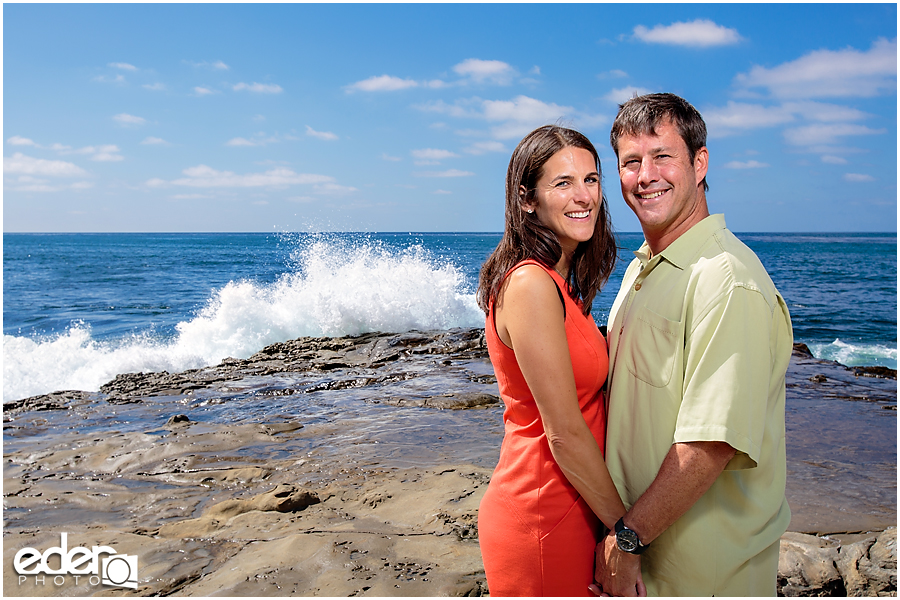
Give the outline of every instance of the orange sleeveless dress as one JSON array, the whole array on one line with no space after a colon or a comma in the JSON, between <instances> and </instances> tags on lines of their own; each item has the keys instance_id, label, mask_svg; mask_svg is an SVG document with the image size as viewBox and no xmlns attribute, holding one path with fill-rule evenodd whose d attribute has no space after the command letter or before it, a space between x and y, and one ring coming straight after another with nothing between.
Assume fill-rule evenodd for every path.
<instances>
[{"instance_id":1,"label":"orange sleeveless dress","mask_svg":"<svg viewBox=\"0 0 900 600\"><path fill-rule=\"evenodd\" d=\"M493 303L486 319L486 340L503 402L505 432L498 463L479 508L478 533L490 596L593 596L587 588L593 581L595 545L599 540L602 524L564 475L552 456L536 403L521 372L513 350L500 341L494 322ZM608 372L608 352L606 342L590 315L584 316L579 305L563 292L565 307L565 327L581 411L601 450L605 450L606 413L602 389ZM526 264L536 264L549 273L560 290L567 290L564 280L554 271L531 259L517 264L510 272Z\"/></svg>"}]
</instances>

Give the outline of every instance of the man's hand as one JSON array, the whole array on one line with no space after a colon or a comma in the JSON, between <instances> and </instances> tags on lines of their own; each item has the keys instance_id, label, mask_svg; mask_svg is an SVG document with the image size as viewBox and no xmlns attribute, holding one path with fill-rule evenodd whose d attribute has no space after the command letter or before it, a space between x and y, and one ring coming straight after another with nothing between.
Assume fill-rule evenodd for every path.
<instances>
[{"instance_id":1,"label":"man's hand","mask_svg":"<svg viewBox=\"0 0 900 600\"><path fill-rule=\"evenodd\" d=\"M597 595L610 596L646 596L647 592L641 576L640 561L640 556L619 551L615 536L611 531L596 547L595 564L595 585L591 586L591 590Z\"/></svg>"}]
</instances>

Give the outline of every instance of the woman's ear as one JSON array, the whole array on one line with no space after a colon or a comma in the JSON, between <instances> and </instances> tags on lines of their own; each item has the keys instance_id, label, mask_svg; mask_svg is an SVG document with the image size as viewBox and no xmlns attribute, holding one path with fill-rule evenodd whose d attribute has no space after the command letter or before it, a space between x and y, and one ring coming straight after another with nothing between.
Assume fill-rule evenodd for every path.
<instances>
[{"instance_id":1,"label":"woman's ear","mask_svg":"<svg viewBox=\"0 0 900 600\"><path fill-rule=\"evenodd\" d=\"M524 185L520 185L519 188L518 193L521 209L530 214L534 212L535 206L534 202L527 200L527 191Z\"/></svg>"}]
</instances>

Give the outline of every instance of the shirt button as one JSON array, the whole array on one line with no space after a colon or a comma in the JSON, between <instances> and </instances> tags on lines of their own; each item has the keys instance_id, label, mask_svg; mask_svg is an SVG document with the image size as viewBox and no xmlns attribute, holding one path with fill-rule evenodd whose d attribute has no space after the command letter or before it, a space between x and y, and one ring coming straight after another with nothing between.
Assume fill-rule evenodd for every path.
<instances>
[{"instance_id":1,"label":"shirt button","mask_svg":"<svg viewBox=\"0 0 900 600\"><path fill-rule=\"evenodd\" d=\"M636 283L633 290L638 291L641 289L641 283Z\"/></svg>"}]
</instances>

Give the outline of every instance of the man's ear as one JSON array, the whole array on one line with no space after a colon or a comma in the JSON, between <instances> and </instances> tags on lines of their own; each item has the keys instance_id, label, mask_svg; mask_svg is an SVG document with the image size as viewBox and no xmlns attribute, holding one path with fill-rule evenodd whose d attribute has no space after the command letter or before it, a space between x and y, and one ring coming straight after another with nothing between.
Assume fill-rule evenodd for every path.
<instances>
[{"instance_id":1,"label":"man's ear","mask_svg":"<svg viewBox=\"0 0 900 600\"><path fill-rule=\"evenodd\" d=\"M707 147L703 146L695 153L694 164L696 183L699 186L707 174L709 164L708 163L709 156Z\"/></svg>"}]
</instances>

